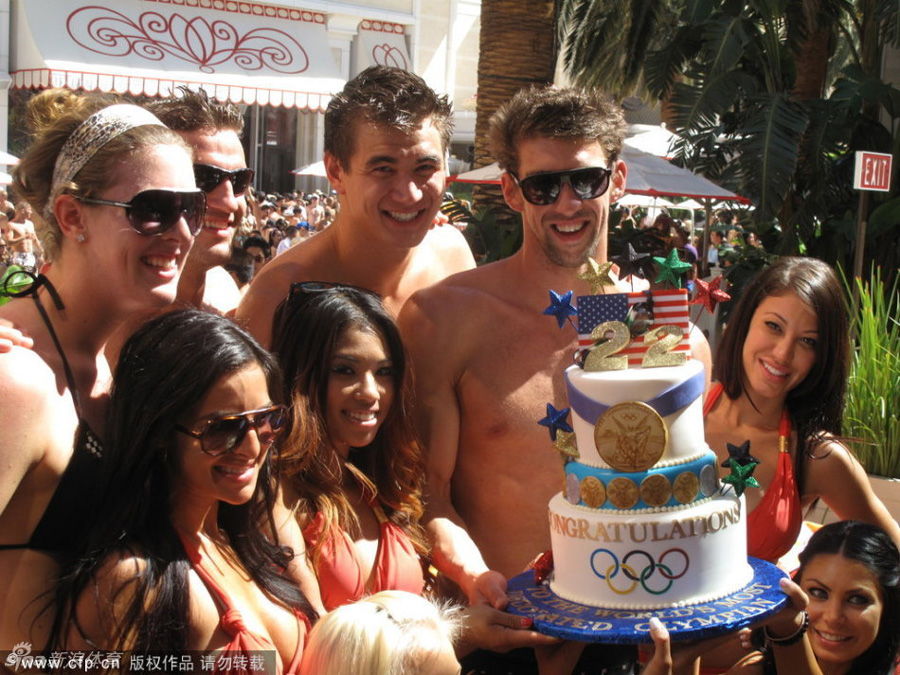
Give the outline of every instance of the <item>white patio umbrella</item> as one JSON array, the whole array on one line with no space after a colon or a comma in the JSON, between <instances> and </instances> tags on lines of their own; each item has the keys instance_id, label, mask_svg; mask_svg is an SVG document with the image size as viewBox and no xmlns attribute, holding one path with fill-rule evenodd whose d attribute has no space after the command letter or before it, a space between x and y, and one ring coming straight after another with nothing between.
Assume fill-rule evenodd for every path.
<instances>
[{"instance_id":1,"label":"white patio umbrella","mask_svg":"<svg viewBox=\"0 0 900 675\"><path fill-rule=\"evenodd\" d=\"M0 165L14 165L20 162L18 158L4 151L0 150Z\"/></svg>"},{"instance_id":2,"label":"white patio umbrella","mask_svg":"<svg viewBox=\"0 0 900 675\"><path fill-rule=\"evenodd\" d=\"M658 208L663 207L673 207L674 203L666 199L656 196L629 193L624 195L623 197L616 201L617 205L622 206L651 208L652 207Z\"/></svg>"},{"instance_id":3,"label":"white patio umbrella","mask_svg":"<svg viewBox=\"0 0 900 675\"><path fill-rule=\"evenodd\" d=\"M624 141L625 145L650 154L668 159L672 156L671 150L675 142L679 137L668 130L664 124L658 125L630 125L629 130L630 134Z\"/></svg>"},{"instance_id":4,"label":"white patio umbrella","mask_svg":"<svg viewBox=\"0 0 900 675\"><path fill-rule=\"evenodd\" d=\"M298 168L292 170L291 173L297 175L305 175L326 178L327 176L324 164L324 161L320 161Z\"/></svg>"},{"instance_id":5,"label":"white patio umbrella","mask_svg":"<svg viewBox=\"0 0 900 675\"><path fill-rule=\"evenodd\" d=\"M706 208L706 205L694 199L689 199L682 202L675 204L674 207L676 209L691 210L691 211L698 210L702 210Z\"/></svg>"}]
</instances>

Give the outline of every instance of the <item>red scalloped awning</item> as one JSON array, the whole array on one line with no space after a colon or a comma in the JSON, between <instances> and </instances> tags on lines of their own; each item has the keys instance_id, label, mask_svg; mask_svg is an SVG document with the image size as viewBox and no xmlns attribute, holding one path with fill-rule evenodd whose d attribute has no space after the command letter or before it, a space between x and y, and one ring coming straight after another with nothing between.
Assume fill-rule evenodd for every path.
<instances>
[{"instance_id":1,"label":"red scalloped awning","mask_svg":"<svg viewBox=\"0 0 900 675\"><path fill-rule=\"evenodd\" d=\"M168 96L180 85L202 88L217 99L240 103L293 107L313 111L324 111L332 95L344 85L329 49L324 15L315 12L232 0L116 0L113 8L78 0L12 0L13 23L10 73L13 87L28 88L63 87L93 91Z\"/></svg>"}]
</instances>

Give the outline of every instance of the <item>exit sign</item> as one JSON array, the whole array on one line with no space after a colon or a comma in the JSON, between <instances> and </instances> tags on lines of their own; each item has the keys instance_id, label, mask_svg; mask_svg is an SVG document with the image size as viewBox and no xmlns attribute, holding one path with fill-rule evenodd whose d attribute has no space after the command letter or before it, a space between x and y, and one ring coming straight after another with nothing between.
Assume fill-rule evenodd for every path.
<instances>
[{"instance_id":1,"label":"exit sign","mask_svg":"<svg viewBox=\"0 0 900 675\"><path fill-rule=\"evenodd\" d=\"M854 188L859 190L890 191L892 160L892 154L887 154L859 151L854 154L856 159L854 181Z\"/></svg>"}]
</instances>

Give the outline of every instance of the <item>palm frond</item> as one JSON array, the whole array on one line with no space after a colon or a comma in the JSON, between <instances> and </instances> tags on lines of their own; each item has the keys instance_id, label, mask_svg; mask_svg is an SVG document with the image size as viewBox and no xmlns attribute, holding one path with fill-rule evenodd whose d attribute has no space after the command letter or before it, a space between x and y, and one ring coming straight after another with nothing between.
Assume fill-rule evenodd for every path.
<instances>
[{"instance_id":1,"label":"palm frond","mask_svg":"<svg viewBox=\"0 0 900 675\"><path fill-rule=\"evenodd\" d=\"M790 101L786 94L765 92L757 95L749 100L749 113L744 119L744 124L741 130L743 152L739 158L742 183L745 187L745 193L755 198L759 218L772 218L780 208L792 185L792 178L799 155L800 141L809 121L804 109Z\"/></svg>"}]
</instances>

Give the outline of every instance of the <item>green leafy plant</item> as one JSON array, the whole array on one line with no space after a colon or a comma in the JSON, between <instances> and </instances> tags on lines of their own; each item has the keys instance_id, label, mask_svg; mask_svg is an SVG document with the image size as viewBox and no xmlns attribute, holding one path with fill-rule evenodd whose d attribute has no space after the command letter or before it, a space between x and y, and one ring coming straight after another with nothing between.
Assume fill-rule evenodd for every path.
<instances>
[{"instance_id":1,"label":"green leafy plant","mask_svg":"<svg viewBox=\"0 0 900 675\"><path fill-rule=\"evenodd\" d=\"M466 223L464 234L469 242L476 260L479 265L499 260L515 253L522 244L522 230L519 224L511 228L500 225L494 213L489 209L479 211L476 215L461 199L445 200L440 208L453 224Z\"/></svg>"},{"instance_id":2,"label":"green leafy plant","mask_svg":"<svg viewBox=\"0 0 900 675\"><path fill-rule=\"evenodd\" d=\"M849 293L854 287L857 294L851 304L851 332L856 337L843 422L843 431L850 445L869 474L900 478L900 376L900 323L897 318L900 311L900 288L896 278L889 288L883 282L880 268L875 268L869 280L855 279L852 283L844 279Z\"/></svg>"}]
</instances>

